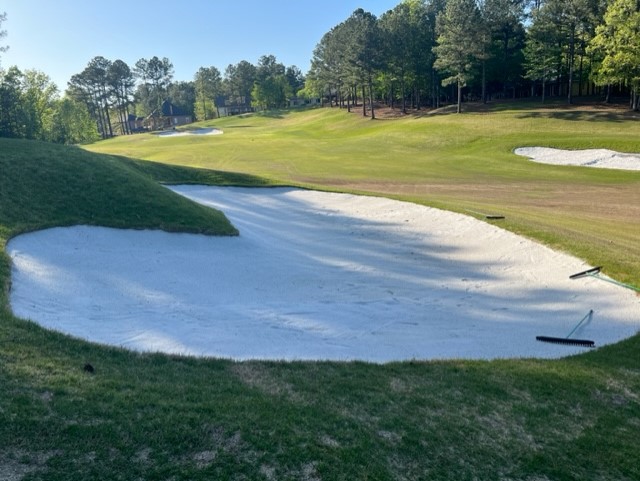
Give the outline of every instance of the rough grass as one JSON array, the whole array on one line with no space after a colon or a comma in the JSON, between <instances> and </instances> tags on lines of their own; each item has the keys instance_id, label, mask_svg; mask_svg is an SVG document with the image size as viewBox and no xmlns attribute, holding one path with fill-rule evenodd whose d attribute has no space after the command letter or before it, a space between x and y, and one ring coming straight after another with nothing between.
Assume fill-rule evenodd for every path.
<instances>
[{"instance_id":1,"label":"rough grass","mask_svg":"<svg viewBox=\"0 0 640 481\"><path fill-rule=\"evenodd\" d=\"M640 336L563 361L536 360L413 362L387 364L243 362L134 353L96 345L51 332L11 315L4 295L0 302L0 479L15 480L322 480L563 480L640 479L637 454L640 450ZM493 152L487 162L496 175L481 175L481 161L470 146L449 147L456 164L430 154L420 137L429 137L429 129L453 132L444 124L468 121L444 118L431 126L429 116L397 119L408 128L407 140L394 130L395 121L366 122L342 112L317 111L294 115L227 119L225 135L203 139L201 151L175 140L138 136L96 145L95 149L127 150L162 141L148 152L129 153L130 158L170 156L169 166L42 144L0 140L0 230L2 242L19 232L57 224L79 223L210 232L219 221L223 232L234 233L219 215L168 194L152 180L259 185L294 182L383 193L461 209L466 206L507 207L509 225L543 237L558 227L557 243L571 247L562 237L571 230L586 247L591 241L579 224L571 224L560 185L598 193L603 204L627 185L638 187L638 176L535 166L511 155L501 139L497 153L479 139L479 152ZM255 128L260 147L275 144L263 164L259 149L247 148L250 133L238 134L235 155L230 141L217 145L233 127L246 133ZM549 183L559 202L528 216L520 210L528 194L532 205L550 203L544 184ZM638 235L631 218L605 227L610 233L625 232L631 244ZM376 151L386 142L405 152L404 156L387 159ZM215 166L222 171L203 171L176 167L180 162ZM382 142L367 150L381 167L359 156L362 143ZM529 110L507 113L512 122L519 114L546 132ZM0 279L7 287L10 267L4 255ZM289 150L283 134L304 139ZM396 184L416 185L417 194L391 187ZM627 260L620 259L621 270L634 279ZM331 148L308 147L314 136ZM556 222L542 214L554 211L564 214ZM411 159L406 155L424 151L427 159ZM352 163L338 158L348 151L355 155ZM494 201L486 182L502 195ZM82 369L87 361L95 367L93 375ZM615 129L603 128L605 136L615 136ZM614 205L614 219L625 219ZM225 155L236 156L225 166ZM556 129L573 119L561 119ZM338 141L326 138L335 131Z\"/></svg>"}]
</instances>

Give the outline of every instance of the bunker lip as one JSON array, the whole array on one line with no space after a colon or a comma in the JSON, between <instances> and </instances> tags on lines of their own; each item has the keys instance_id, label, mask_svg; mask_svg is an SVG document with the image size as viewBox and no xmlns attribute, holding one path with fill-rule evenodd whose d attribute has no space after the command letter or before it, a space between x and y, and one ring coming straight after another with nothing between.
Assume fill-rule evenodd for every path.
<instances>
[{"instance_id":1,"label":"bunker lip","mask_svg":"<svg viewBox=\"0 0 640 481\"><path fill-rule=\"evenodd\" d=\"M236 238L80 226L50 229L18 236L6 248L12 260L11 306L15 314L53 329L92 341L137 350L238 359L311 360L361 360L373 362L438 359L557 358L585 351L582 347L537 342L536 336L563 336L592 309L594 314L574 335L594 340L598 347L637 334L640 299L628 290L593 279L572 280L568 276L588 268L584 262L468 216L387 199L284 188L265 189L174 185L171 190L223 211L241 232Z\"/></svg>"},{"instance_id":2,"label":"bunker lip","mask_svg":"<svg viewBox=\"0 0 640 481\"><path fill-rule=\"evenodd\" d=\"M568 165L627 170L640 170L640 154L630 153L622 153L606 149L567 150L544 147L522 147L514 150L515 154L527 157L535 162L556 165Z\"/></svg>"}]
</instances>

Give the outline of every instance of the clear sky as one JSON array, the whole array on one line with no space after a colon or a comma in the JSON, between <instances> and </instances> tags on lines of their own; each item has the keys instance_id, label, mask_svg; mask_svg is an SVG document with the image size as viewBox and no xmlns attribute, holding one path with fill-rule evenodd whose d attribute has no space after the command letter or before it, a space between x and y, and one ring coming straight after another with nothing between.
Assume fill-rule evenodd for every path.
<instances>
[{"instance_id":1,"label":"clear sky","mask_svg":"<svg viewBox=\"0 0 640 481\"><path fill-rule=\"evenodd\" d=\"M122 59L132 68L139 58L166 57L173 63L175 71L174 80L191 80L200 67L216 66L223 75L225 68L244 59L256 65L261 55L273 55L286 66L297 65L305 74L309 68L313 50L323 35L333 27L347 18L356 8L362 8L378 16L397 5L401 0L194 0L187 1L149 0L109 1L83 0L0 0L0 12L8 15L1 28L8 34L0 43L9 46L9 50L0 55L0 66L5 69L14 65L22 69L35 69L46 73L63 92L71 76L82 71L93 57L102 56L110 60Z\"/></svg>"}]
</instances>

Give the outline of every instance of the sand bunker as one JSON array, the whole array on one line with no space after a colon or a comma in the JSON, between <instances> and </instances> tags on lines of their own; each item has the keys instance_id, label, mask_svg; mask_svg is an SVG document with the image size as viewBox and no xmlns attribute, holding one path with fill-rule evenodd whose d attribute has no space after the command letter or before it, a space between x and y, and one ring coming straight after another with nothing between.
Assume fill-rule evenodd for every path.
<instances>
[{"instance_id":1,"label":"sand bunker","mask_svg":"<svg viewBox=\"0 0 640 481\"><path fill-rule=\"evenodd\" d=\"M224 238L150 231L121 230L83 226L50 229L13 238L7 248L13 263L10 302L16 315L82 338L137 350L246 359L315 359L385 361L414 359L531 357L552 358L582 352L583 348L536 342L536 335L564 336L593 308L594 317L573 336L595 340L597 345L615 342L639 332L640 299L634 292L593 278L570 280L568 276L589 267L579 260L467 216L387 199L280 188L260 189L182 186L173 189L199 202L222 209L242 234L237 238Z\"/></svg>"},{"instance_id":2,"label":"sand bunker","mask_svg":"<svg viewBox=\"0 0 640 481\"><path fill-rule=\"evenodd\" d=\"M175 130L163 131L156 134L160 137L173 137L177 136L200 135L220 135L224 132L218 129L212 128L199 128L201 129L187 130L181 131Z\"/></svg>"},{"instance_id":3,"label":"sand bunker","mask_svg":"<svg viewBox=\"0 0 640 481\"><path fill-rule=\"evenodd\" d=\"M542 147L527 147L515 149L514 153L518 155L529 157L532 161L542 163L558 165L568 165L592 167L628 170L640 170L640 154L635 154L621 153L605 149L565 150Z\"/></svg>"}]
</instances>

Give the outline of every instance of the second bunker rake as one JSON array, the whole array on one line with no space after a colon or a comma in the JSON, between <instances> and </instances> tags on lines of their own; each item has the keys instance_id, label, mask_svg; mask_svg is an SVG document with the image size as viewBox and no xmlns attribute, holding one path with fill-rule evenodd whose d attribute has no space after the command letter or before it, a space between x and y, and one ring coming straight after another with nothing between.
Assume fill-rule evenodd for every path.
<instances>
[{"instance_id":1,"label":"second bunker rake","mask_svg":"<svg viewBox=\"0 0 640 481\"><path fill-rule=\"evenodd\" d=\"M585 277L591 277L623 287L633 290L640 293L640 289L632 285L623 283L609 278L601 276L600 273L602 266L598 266L572 275L571 274L570 279L577 279Z\"/></svg>"},{"instance_id":2,"label":"second bunker rake","mask_svg":"<svg viewBox=\"0 0 640 481\"><path fill-rule=\"evenodd\" d=\"M572 330L566 337L538 336L535 339L539 341L560 344L570 345L574 345L586 347L594 347L595 344L594 341L585 339L575 339L570 337L586 320L590 321L593 315L593 310L590 310L587 314Z\"/></svg>"}]
</instances>

